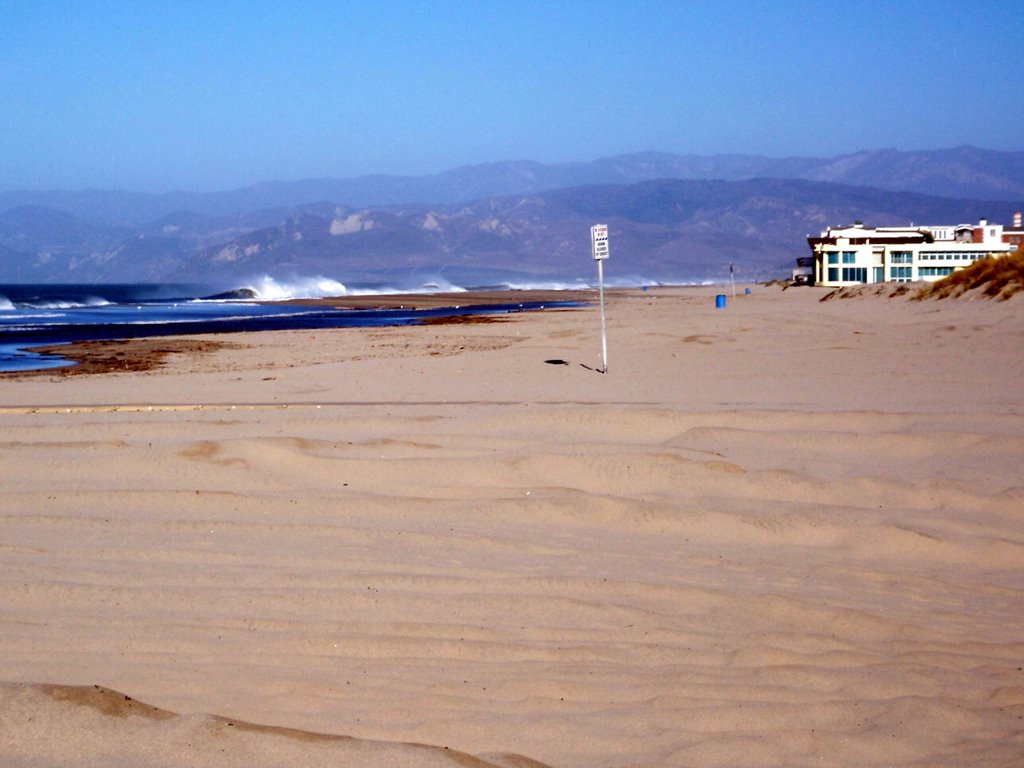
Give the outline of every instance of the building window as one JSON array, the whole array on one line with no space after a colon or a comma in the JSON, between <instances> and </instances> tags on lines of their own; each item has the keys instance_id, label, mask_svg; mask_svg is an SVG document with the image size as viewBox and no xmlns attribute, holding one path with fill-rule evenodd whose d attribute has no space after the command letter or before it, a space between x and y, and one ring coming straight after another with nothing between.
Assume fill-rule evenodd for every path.
<instances>
[{"instance_id":1,"label":"building window","mask_svg":"<svg viewBox=\"0 0 1024 768\"><path fill-rule=\"evenodd\" d=\"M842 282L854 282L867 283L867 268L863 267L844 267L842 270Z\"/></svg>"},{"instance_id":2,"label":"building window","mask_svg":"<svg viewBox=\"0 0 1024 768\"><path fill-rule=\"evenodd\" d=\"M891 255L891 263L896 264L908 264L912 263L912 252L908 251L894 251Z\"/></svg>"},{"instance_id":3,"label":"building window","mask_svg":"<svg viewBox=\"0 0 1024 768\"><path fill-rule=\"evenodd\" d=\"M913 276L913 267L909 266L894 266L890 268L890 279L902 282L910 281Z\"/></svg>"},{"instance_id":4,"label":"building window","mask_svg":"<svg viewBox=\"0 0 1024 768\"><path fill-rule=\"evenodd\" d=\"M828 264L838 264L838 259L839 255L838 252L828 252Z\"/></svg>"},{"instance_id":5,"label":"building window","mask_svg":"<svg viewBox=\"0 0 1024 768\"><path fill-rule=\"evenodd\" d=\"M963 251L945 251L925 252L919 253L919 259L923 261L961 261L970 262L987 256L987 252L961 250Z\"/></svg>"},{"instance_id":6,"label":"building window","mask_svg":"<svg viewBox=\"0 0 1024 768\"><path fill-rule=\"evenodd\" d=\"M945 276L950 274L954 271L954 267L921 267L919 271L921 277L932 276Z\"/></svg>"},{"instance_id":7,"label":"building window","mask_svg":"<svg viewBox=\"0 0 1024 768\"><path fill-rule=\"evenodd\" d=\"M852 264L856 263L856 252L842 252L842 264Z\"/></svg>"},{"instance_id":8,"label":"building window","mask_svg":"<svg viewBox=\"0 0 1024 768\"><path fill-rule=\"evenodd\" d=\"M828 282L838 282L839 276L839 269L836 267L829 267L828 270Z\"/></svg>"}]
</instances>

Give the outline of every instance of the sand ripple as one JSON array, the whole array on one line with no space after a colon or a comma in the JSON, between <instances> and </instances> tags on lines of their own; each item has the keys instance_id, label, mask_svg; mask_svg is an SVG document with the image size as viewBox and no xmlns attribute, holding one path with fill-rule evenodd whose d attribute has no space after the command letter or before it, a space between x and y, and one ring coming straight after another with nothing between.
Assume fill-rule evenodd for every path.
<instances>
[{"instance_id":1,"label":"sand ripple","mask_svg":"<svg viewBox=\"0 0 1024 768\"><path fill-rule=\"evenodd\" d=\"M587 339L570 313L461 328L397 329L386 348L354 335L272 336L257 350L221 350L207 369L107 377L115 383L18 381L0 418L0 678L48 685L0 685L0 765L140 765L446 765L664 766L1005 767L1024 765L1024 480L1024 417L1020 410L1020 319L992 308L951 310L809 299L787 291L775 313L736 301L728 314L650 294L612 306L610 334L632 340L606 378L575 364ZM399 354L422 333L456 355ZM523 341L501 348L486 336L517 337Z\"/></svg>"}]
</instances>

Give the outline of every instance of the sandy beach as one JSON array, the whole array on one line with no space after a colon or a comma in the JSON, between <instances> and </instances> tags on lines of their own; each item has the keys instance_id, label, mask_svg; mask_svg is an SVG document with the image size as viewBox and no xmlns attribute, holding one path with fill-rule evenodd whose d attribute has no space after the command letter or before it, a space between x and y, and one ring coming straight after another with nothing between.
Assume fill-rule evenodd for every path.
<instances>
[{"instance_id":1,"label":"sandy beach","mask_svg":"<svg viewBox=\"0 0 1024 768\"><path fill-rule=\"evenodd\" d=\"M609 371L602 375L597 306L504 315L480 322L227 335L161 340L153 365L101 365L93 375L0 376L0 763L4 766L551 766L555 768L831 766L1020 767L1024 754L1024 302L872 296L820 301L828 290L757 285L715 309L715 287L613 291L607 306ZM101 355L134 360L131 345Z\"/></svg>"}]
</instances>

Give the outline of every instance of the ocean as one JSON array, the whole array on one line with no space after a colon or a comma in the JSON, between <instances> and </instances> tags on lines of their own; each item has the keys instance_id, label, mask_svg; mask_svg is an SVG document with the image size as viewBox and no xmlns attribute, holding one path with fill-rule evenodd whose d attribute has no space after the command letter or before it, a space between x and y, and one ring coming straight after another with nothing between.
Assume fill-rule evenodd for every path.
<instances>
[{"instance_id":1,"label":"ocean","mask_svg":"<svg viewBox=\"0 0 1024 768\"><path fill-rule=\"evenodd\" d=\"M391 293L396 292L384 285L346 286L330 279L318 278L285 283L265 278L224 291L198 284L0 284L0 371L35 370L72 365L60 356L34 354L32 347L65 344L79 341L268 330L311 329L412 324L439 315L492 313L540 309L542 304L524 303L466 307L457 309L344 309L276 303L287 299ZM409 291L419 293L465 290L449 284L431 283Z\"/></svg>"}]
</instances>

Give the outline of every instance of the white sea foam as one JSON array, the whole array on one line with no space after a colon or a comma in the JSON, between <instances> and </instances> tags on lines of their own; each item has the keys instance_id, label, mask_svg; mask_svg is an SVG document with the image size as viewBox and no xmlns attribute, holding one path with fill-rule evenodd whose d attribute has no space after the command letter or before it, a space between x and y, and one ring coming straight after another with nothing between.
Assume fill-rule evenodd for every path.
<instances>
[{"instance_id":1,"label":"white sea foam","mask_svg":"<svg viewBox=\"0 0 1024 768\"><path fill-rule=\"evenodd\" d=\"M25 306L31 309L44 310L59 310L100 307L110 305L111 302L101 297L96 296L92 297L87 297L80 301L48 300L33 302L26 302Z\"/></svg>"},{"instance_id":2,"label":"white sea foam","mask_svg":"<svg viewBox=\"0 0 1024 768\"><path fill-rule=\"evenodd\" d=\"M16 309L15 305L6 297L0 294L0 310L12 310Z\"/></svg>"},{"instance_id":3,"label":"white sea foam","mask_svg":"<svg viewBox=\"0 0 1024 768\"><path fill-rule=\"evenodd\" d=\"M409 282L403 286L389 285L372 287L362 286L355 286L349 291L349 295L383 295L404 294L459 293L468 291L465 287L455 284L443 278L438 277L427 279L422 282Z\"/></svg>"},{"instance_id":4,"label":"white sea foam","mask_svg":"<svg viewBox=\"0 0 1024 768\"><path fill-rule=\"evenodd\" d=\"M546 290L557 291L564 290L568 291L597 289L598 283L596 279L592 280L577 279L561 281L555 280L520 281L507 283L496 287L502 287L512 290L520 290L541 291ZM668 286L694 286L715 284L712 280L668 281L637 276L613 277L606 277L603 284L609 288L630 288Z\"/></svg>"},{"instance_id":5,"label":"white sea foam","mask_svg":"<svg viewBox=\"0 0 1024 768\"><path fill-rule=\"evenodd\" d=\"M334 279L321 276L311 277L296 277L286 280L264 275L242 282L243 290L249 290L254 295L228 299L219 297L218 301L242 301L246 299L261 301L279 301L287 299L433 293L457 293L480 289L531 290L567 291L597 289L597 279L533 280L499 282L477 288L468 288L438 276L405 280L400 282L371 285L352 284L348 286ZM646 286L678 286L715 284L713 280L660 280L631 275L606 277L605 286L611 288L630 288Z\"/></svg>"},{"instance_id":6,"label":"white sea foam","mask_svg":"<svg viewBox=\"0 0 1024 768\"><path fill-rule=\"evenodd\" d=\"M23 310L15 310L13 314L0 314L0 320L10 320L22 322L28 320L63 321L68 316L64 313L60 312L26 312ZM5 326L6 329L12 326Z\"/></svg>"},{"instance_id":7,"label":"white sea foam","mask_svg":"<svg viewBox=\"0 0 1024 768\"><path fill-rule=\"evenodd\" d=\"M505 287L509 290L540 291L579 290L585 290L595 286L585 281L577 280L575 281L529 281L510 283L506 283Z\"/></svg>"},{"instance_id":8,"label":"white sea foam","mask_svg":"<svg viewBox=\"0 0 1024 768\"><path fill-rule=\"evenodd\" d=\"M342 296L348 293L345 285L335 280L321 276L296 278L286 282L276 280L268 275L264 275L253 280L251 285L245 286L251 289L259 300L282 300L302 298L317 298Z\"/></svg>"}]
</instances>

